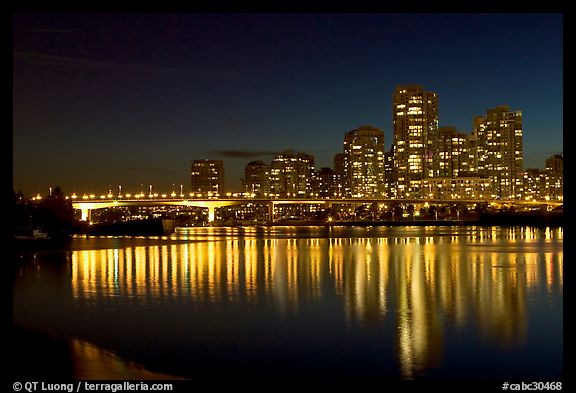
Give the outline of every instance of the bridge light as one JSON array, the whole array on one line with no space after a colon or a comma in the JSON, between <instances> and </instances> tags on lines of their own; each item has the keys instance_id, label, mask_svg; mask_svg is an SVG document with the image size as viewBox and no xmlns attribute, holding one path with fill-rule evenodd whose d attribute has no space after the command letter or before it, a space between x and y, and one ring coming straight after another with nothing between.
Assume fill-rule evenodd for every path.
<instances>
[{"instance_id":1,"label":"bridge light","mask_svg":"<svg viewBox=\"0 0 576 393\"><path fill-rule=\"evenodd\" d=\"M156 193L153 194L154 197L158 197L158 194Z\"/></svg>"},{"instance_id":2,"label":"bridge light","mask_svg":"<svg viewBox=\"0 0 576 393\"><path fill-rule=\"evenodd\" d=\"M82 198L85 200L89 198L85 193Z\"/></svg>"},{"instance_id":3,"label":"bridge light","mask_svg":"<svg viewBox=\"0 0 576 393\"><path fill-rule=\"evenodd\" d=\"M108 198L112 198L113 196L110 192L107 196Z\"/></svg>"},{"instance_id":4,"label":"bridge light","mask_svg":"<svg viewBox=\"0 0 576 393\"><path fill-rule=\"evenodd\" d=\"M100 195L100 199L104 199L107 197L104 195Z\"/></svg>"},{"instance_id":5,"label":"bridge light","mask_svg":"<svg viewBox=\"0 0 576 393\"><path fill-rule=\"evenodd\" d=\"M129 198L131 197L131 193L130 195L129 193L125 195L128 199Z\"/></svg>"},{"instance_id":6,"label":"bridge light","mask_svg":"<svg viewBox=\"0 0 576 393\"><path fill-rule=\"evenodd\" d=\"M94 194L90 194L89 197L90 198L95 198L95 195Z\"/></svg>"},{"instance_id":7,"label":"bridge light","mask_svg":"<svg viewBox=\"0 0 576 393\"><path fill-rule=\"evenodd\" d=\"M77 197L78 196L74 193L71 197L71 198L76 199Z\"/></svg>"},{"instance_id":8,"label":"bridge light","mask_svg":"<svg viewBox=\"0 0 576 393\"><path fill-rule=\"evenodd\" d=\"M177 194L173 191L171 194L171 196L173 199L176 195Z\"/></svg>"},{"instance_id":9,"label":"bridge light","mask_svg":"<svg viewBox=\"0 0 576 393\"><path fill-rule=\"evenodd\" d=\"M162 194L162 196L161 194L162 198L166 198L167 196L167 194ZM156 195L156 194L155 193L155 195Z\"/></svg>"}]
</instances>

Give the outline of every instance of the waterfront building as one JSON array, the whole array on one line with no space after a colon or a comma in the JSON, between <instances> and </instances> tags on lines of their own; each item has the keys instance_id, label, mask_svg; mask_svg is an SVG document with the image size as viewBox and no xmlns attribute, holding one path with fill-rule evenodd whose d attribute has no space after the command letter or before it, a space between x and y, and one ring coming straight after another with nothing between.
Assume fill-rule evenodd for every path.
<instances>
[{"instance_id":1,"label":"waterfront building","mask_svg":"<svg viewBox=\"0 0 576 393\"><path fill-rule=\"evenodd\" d=\"M528 168L523 174L523 199L529 201L538 201L546 199L547 191L547 175L546 171L540 169L534 168Z\"/></svg>"},{"instance_id":2,"label":"waterfront building","mask_svg":"<svg viewBox=\"0 0 576 393\"><path fill-rule=\"evenodd\" d=\"M314 170L314 157L310 154L288 151L273 158L270 167L270 191L269 196L272 198L306 198L312 195L312 178Z\"/></svg>"},{"instance_id":3,"label":"waterfront building","mask_svg":"<svg viewBox=\"0 0 576 393\"><path fill-rule=\"evenodd\" d=\"M253 195L257 198L267 198L270 192L270 167L262 161L251 161L245 166L243 182L244 190L247 193Z\"/></svg>"},{"instance_id":4,"label":"waterfront building","mask_svg":"<svg viewBox=\"0 0 576 393\"><path fill-rule=\"evenodd\" d=\"M455 127L449 126L444 126L438 128L438 137L436 161L436 166L438 170L435 177L450 177L454 178L459 176L461 172L469 172L468 155L469 135L457 131Z\"/></svg>"},{"instance_id":5,"label":"waterfront building","mask_svg":"<svg viewBox=\"0 0 576 393\"><path fill-rule=\"evenodd\" d=\"M458 173L459 176L478 176L477 163L477 141L476 136L473 131L471 134L466 134L466 139L464 143L464 148L460 155L459 163L460 167Z\"/></svg>"},{"instance_id":6,"label":"waterfront building","mask_svg":"<svg viewBox=\"0 0 576 393\"><path fill-rule=\"evenodd\" d=\"M347 132L344 137L344 153L343 186L345 195L349 197L358 198L383 198L384 194L385 179L384 166L384 134L382 130L371 126L361 126L356 129Z\"/></svg>"},{"instance_id":7,"label":"waterfront building","mask_svg":"<svg viewBox=\"0 0 576 393\"><path fill-rule=\"evenodd\" d=\"M425 91L421 85L411 85L397 86L393 95L393 105L394 163L396 174L397 193L399 198L419 197L423 179L431 178L438 175L437 160L438 102L437 93Z\"/></svg>"},{"instance_id":8,"label":"waterfront building","mask_svg":"<svg viewBox=\"0 0 576 393\"><path fill-rule=\"evenodd\" d=\"M488 177L470 176L460 176L455 178L449 177L440 177L430 178L422 180L422 194L428 193L424 196L431 199L444 199L448 200L457 199L477 199L488 198L491 191L491 181Z\"/></svg>"},{"instance_id":9,"label":"waterfront building","mask_svg":"<svg viewBox=\"0 0 576 393\"><path fill-rule=\"evenodd\" d=\"M343 196L345 195L344 179L345 167L345 157L344 153L337 153L334 157L334 172L338 182L339 182L337 186L340 191L340 195Z\"/></svg>"},{"instance_id":10,"label":"waterfront building","mask_svg":"<svg viewBox=\"0 0 576 393\"><path fill-rule=\"evenodd\" d=\"M486 115L474 117L474 131L477 149L477 169L480 175L488 176L491 180L492 191L491 196L495 198L508 199L518 199L522 198L523 174L522 111L510 111L509 106L499 106L492 109L488 109Z\"/></svg>"},{"instance_id":11,"label":"waterfront building","mask_svg":"<svg viewBox=\"0 0 576 393\"><path fill-rule=\"evenodd\" d=\"M314 173L312 181L312 197L325 199L330 198L340 198L342 195L340 177L333 169L324 166Z\"/></svg>"},{"instance_id":12,"label":"waterfront building","mask_svg":"<svg viewBox=\"0 0 576 393\"><path fill-rule=\"evenodd\" d=\"M385 175L384 190L384 194L386 198L395 198L398 196L396 194L397 186L396 182L397 176L394 164L394 145L392 145L389 150L385 152L384 157L384 171Z\"/></svg>"},{"instance_id":13,"label":"waterfront building","mask_svg":"<svg viewBox=\"0 0 576 393\"><path fill-rule=\"evenodd\" d=\"M199 193L203 197L208 197L217 198L224 195L224 166L222 160L216 160L202 159L200 160L194 160L191 165L191 190L197 197Z\"/></svg>"},{"instance_id":14,"label":"waterfront building","mask_svg":"<svg viewBox=\"0 0 576 393\"><path fill-rule=\"evenodd\" d=\"M545 171L547 176L546 185L546 194L550 200L559 201L563 201L563 154L555 154L548 158L545 162Z\"/></svg>"}]
</instances>

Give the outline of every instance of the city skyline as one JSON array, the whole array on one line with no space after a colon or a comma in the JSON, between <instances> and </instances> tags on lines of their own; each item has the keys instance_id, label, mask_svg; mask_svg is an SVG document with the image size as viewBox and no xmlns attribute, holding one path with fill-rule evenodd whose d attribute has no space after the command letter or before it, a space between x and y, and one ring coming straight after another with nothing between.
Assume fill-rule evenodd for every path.
<instances>
[{"instance_id":1,"label":"city skyline","mask_svg":"<svg viewBox=\"0 0 576 393\"><path fill-rule=\"evenodd\" d=\"M287 149L314 155L316 168L333 167L333 156L342 151L343 134L364 124L383 129L385 150L392 145L392 94L398 84L419 84L438 94L439 126L453 126L460 132L471 133L475 116L480 116L488 109L503 105L522 111L524 122L524 168L543 168L546 158L562 151L562 14L338 15L315 14L259 15L68 15L16 15L14 19L13 188L28 194L47 191L50 186L59 185L67 193L97 192L109 186L138 187L143 183L166 188L190 185L190 162L200 159L224 160L226 188L240 191L245 164L258 159L266 162ZM480 33L480 26L490 20L492 31ZM407 42L421 57L406 53Z\"/></svg>"}]
</instances>

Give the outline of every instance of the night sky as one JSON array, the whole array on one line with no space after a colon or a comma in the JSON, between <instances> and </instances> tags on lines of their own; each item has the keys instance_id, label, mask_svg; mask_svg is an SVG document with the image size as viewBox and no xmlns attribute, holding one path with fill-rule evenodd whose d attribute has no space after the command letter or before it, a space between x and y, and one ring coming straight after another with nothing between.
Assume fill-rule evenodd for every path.
<instances>
[{"instance_id":1,"label":"night sky","mask_svg":"<svg viewBox=\"0 0 576 393\"><path fill-rule=\"evenodd\" d=\"M563 22L561 14L276 14L16 14L13 23L13 188L29 195L46 194L50 186L60 185L66 193L117 191L120 184L125 192L147 191L149 183L160 192L190 188L190 160L207 158L224 160L228 191L240 190L243 167L251 160L270 161L275 154L290 149L315 155L316 168L333 165L333 155L342 151L344 133L361 125L372 125L384 129L386 150L392 143L392 94L397 85L414 83L439 94L439 125L452 125L464 132L472 132L473 116L485 114L486 110L502 104L523 112L524 144L524 168L543 168L546 157L563 151Z\"/></svg>"}]
</instances>

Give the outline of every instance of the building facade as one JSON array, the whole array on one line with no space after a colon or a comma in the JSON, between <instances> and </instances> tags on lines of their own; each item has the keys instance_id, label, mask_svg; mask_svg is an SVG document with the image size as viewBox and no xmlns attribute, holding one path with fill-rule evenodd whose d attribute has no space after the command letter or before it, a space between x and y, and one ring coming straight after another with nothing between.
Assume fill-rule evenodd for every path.
<instances>
[{"instance_id":1,"label":"building facade","mask_svg":"<svg viewBox=\"0 0 576 393\"><path fill-rule=\"evenodd\" d=\"M306 198L312 196L312 178L314 171L314 157L308 154L288 151L273 158L270 167L270 191L269 196L272 198Z\"/></svg>"},{"instance_id":2,"label":"building facade","mask_svg":"<svg viewBox=\"0 0 576 393\"><path fill-rule=\"evenodd\" d=\"M201 194L202 197L212 197L216 198L224 196L224 166L222 160L212 160L205 159L201 160L194 160L191 165L191 191L196 194Z\"/></svg>"},{"instance_id":3,"label":"building facade","mask_svg":"<svg viewBox=\"0 0 576 393\"><path fill-rule=\"evenodd\" d=\"M546 159L545 164L545 170L547 178L546 183L546 194L550 200L557 201L563 201L563 154L557 154Z\"/></svg>"},{"instance_id":4,"label":"building facade","mask_svg":"<svg viewBox=\"0 0 576 393\"><path fill-rule=\"evenodd\" d=\"M388 151L386 151L384 155L385 179L384 193L386 198L390 198L393 199L397 198L397 192L396 194L397 186L397 179L396 170L394 164L394 145L392 145Z\"/></svg>"},{"instance_id":5,"label":"building facade","mask_svg":"<svg viewBox=\"0 0 576 393\"><path fill-rule=\"evenodd\" d=\"M545 200L547 195L547 176L546 172L540 169L534 168L527 168L523 175L523 199L527 201L538 201Z\"/></svg>"},{"instance_id":6,"label":"building facade","mask_svg":"<svg viewBox=\"0 0 576 393\"><path fill-rule=\"evenodd\" d=\"M324 166L314 173L312 181L312 193L311 197L324 199L333 198L340 198L342 195L340 177L333 169Z\"/></svg>"},{"instance_id":7,"label":"building facade","mask_svg":"<svg viewBox=\"0 0 576 393\"><path fill-rule=\"evenodd\" d=\"M254 194L254 197L259 198L267 198L270 192L270 167L262 161L252 161L245 166L243 182L244 192L250 194Z\"/></svg>"},{"instance_id":8,"label":"building facade","mask_svg":"<svg viewBox=\"0 0 576 393\"><path fill-rule=\"evenodd\" d=\"M370 126L362 126L354 130L347 132L344 137L344 152L343 187L345 196L355 198L383 198L385 189L384 133L380 129Z\"/></svg>"},{"instance_id":9,"label":"building facade","mask_svg":"<svg viewBox=\"0 0 576 393\"><path fill-rule=\"evenodd\" d=\"M491 196L495 198L508 199L521 199L523 191L523 144L522 115L521 111L510 111L509 106L499 106L492 109L488 109L486 115L475 117L474 122L474 133L476 138L477 158L477 169L479 174L487 176L491 179L492 191Z\"/></svg>"},{"instance_id":10,"label":"building facade","mask_svg":"<svg viewBox=\"0 0 576 393\"><path fill-rule=\"evenodd\" d=\"M490 179L486 177L460 176L455 178L449 177L441 177L429 178L422 181L423 185L423 195L425 190L427 198L436 199L454 200L463 199L478 199L489 198L490 190Z\"/></svg>"},{"instance_id":11,"label":"building facade","mask_svg":"<svg viewBox=\"0 0 576 393\"><path fill-rule=\"evenodd\" d=\"M437 158L438 106L438 97L436 93L425 91L421 85L403 85L396 88L393 95L393 104L394 164L397 177L396 181L397 193L399 198L419 197L423 179L431 178L438 175Z\"/></svg>"},{"instance_id":12,"label":"building facade","mask_svg":"<svg viewBox=\"0 0 576 393\"><path fill-rule=\"evenodd\" d=\"M438 137L436 161L437 172L434 177L450 177L454 178L459 176L463 173L469 173L469 167L468 163L469 159L468 153L469 147L469 135L461 132L458 132L455 127L449 126L445 126L438 129Z\"/></svg>"}]
</instances>

